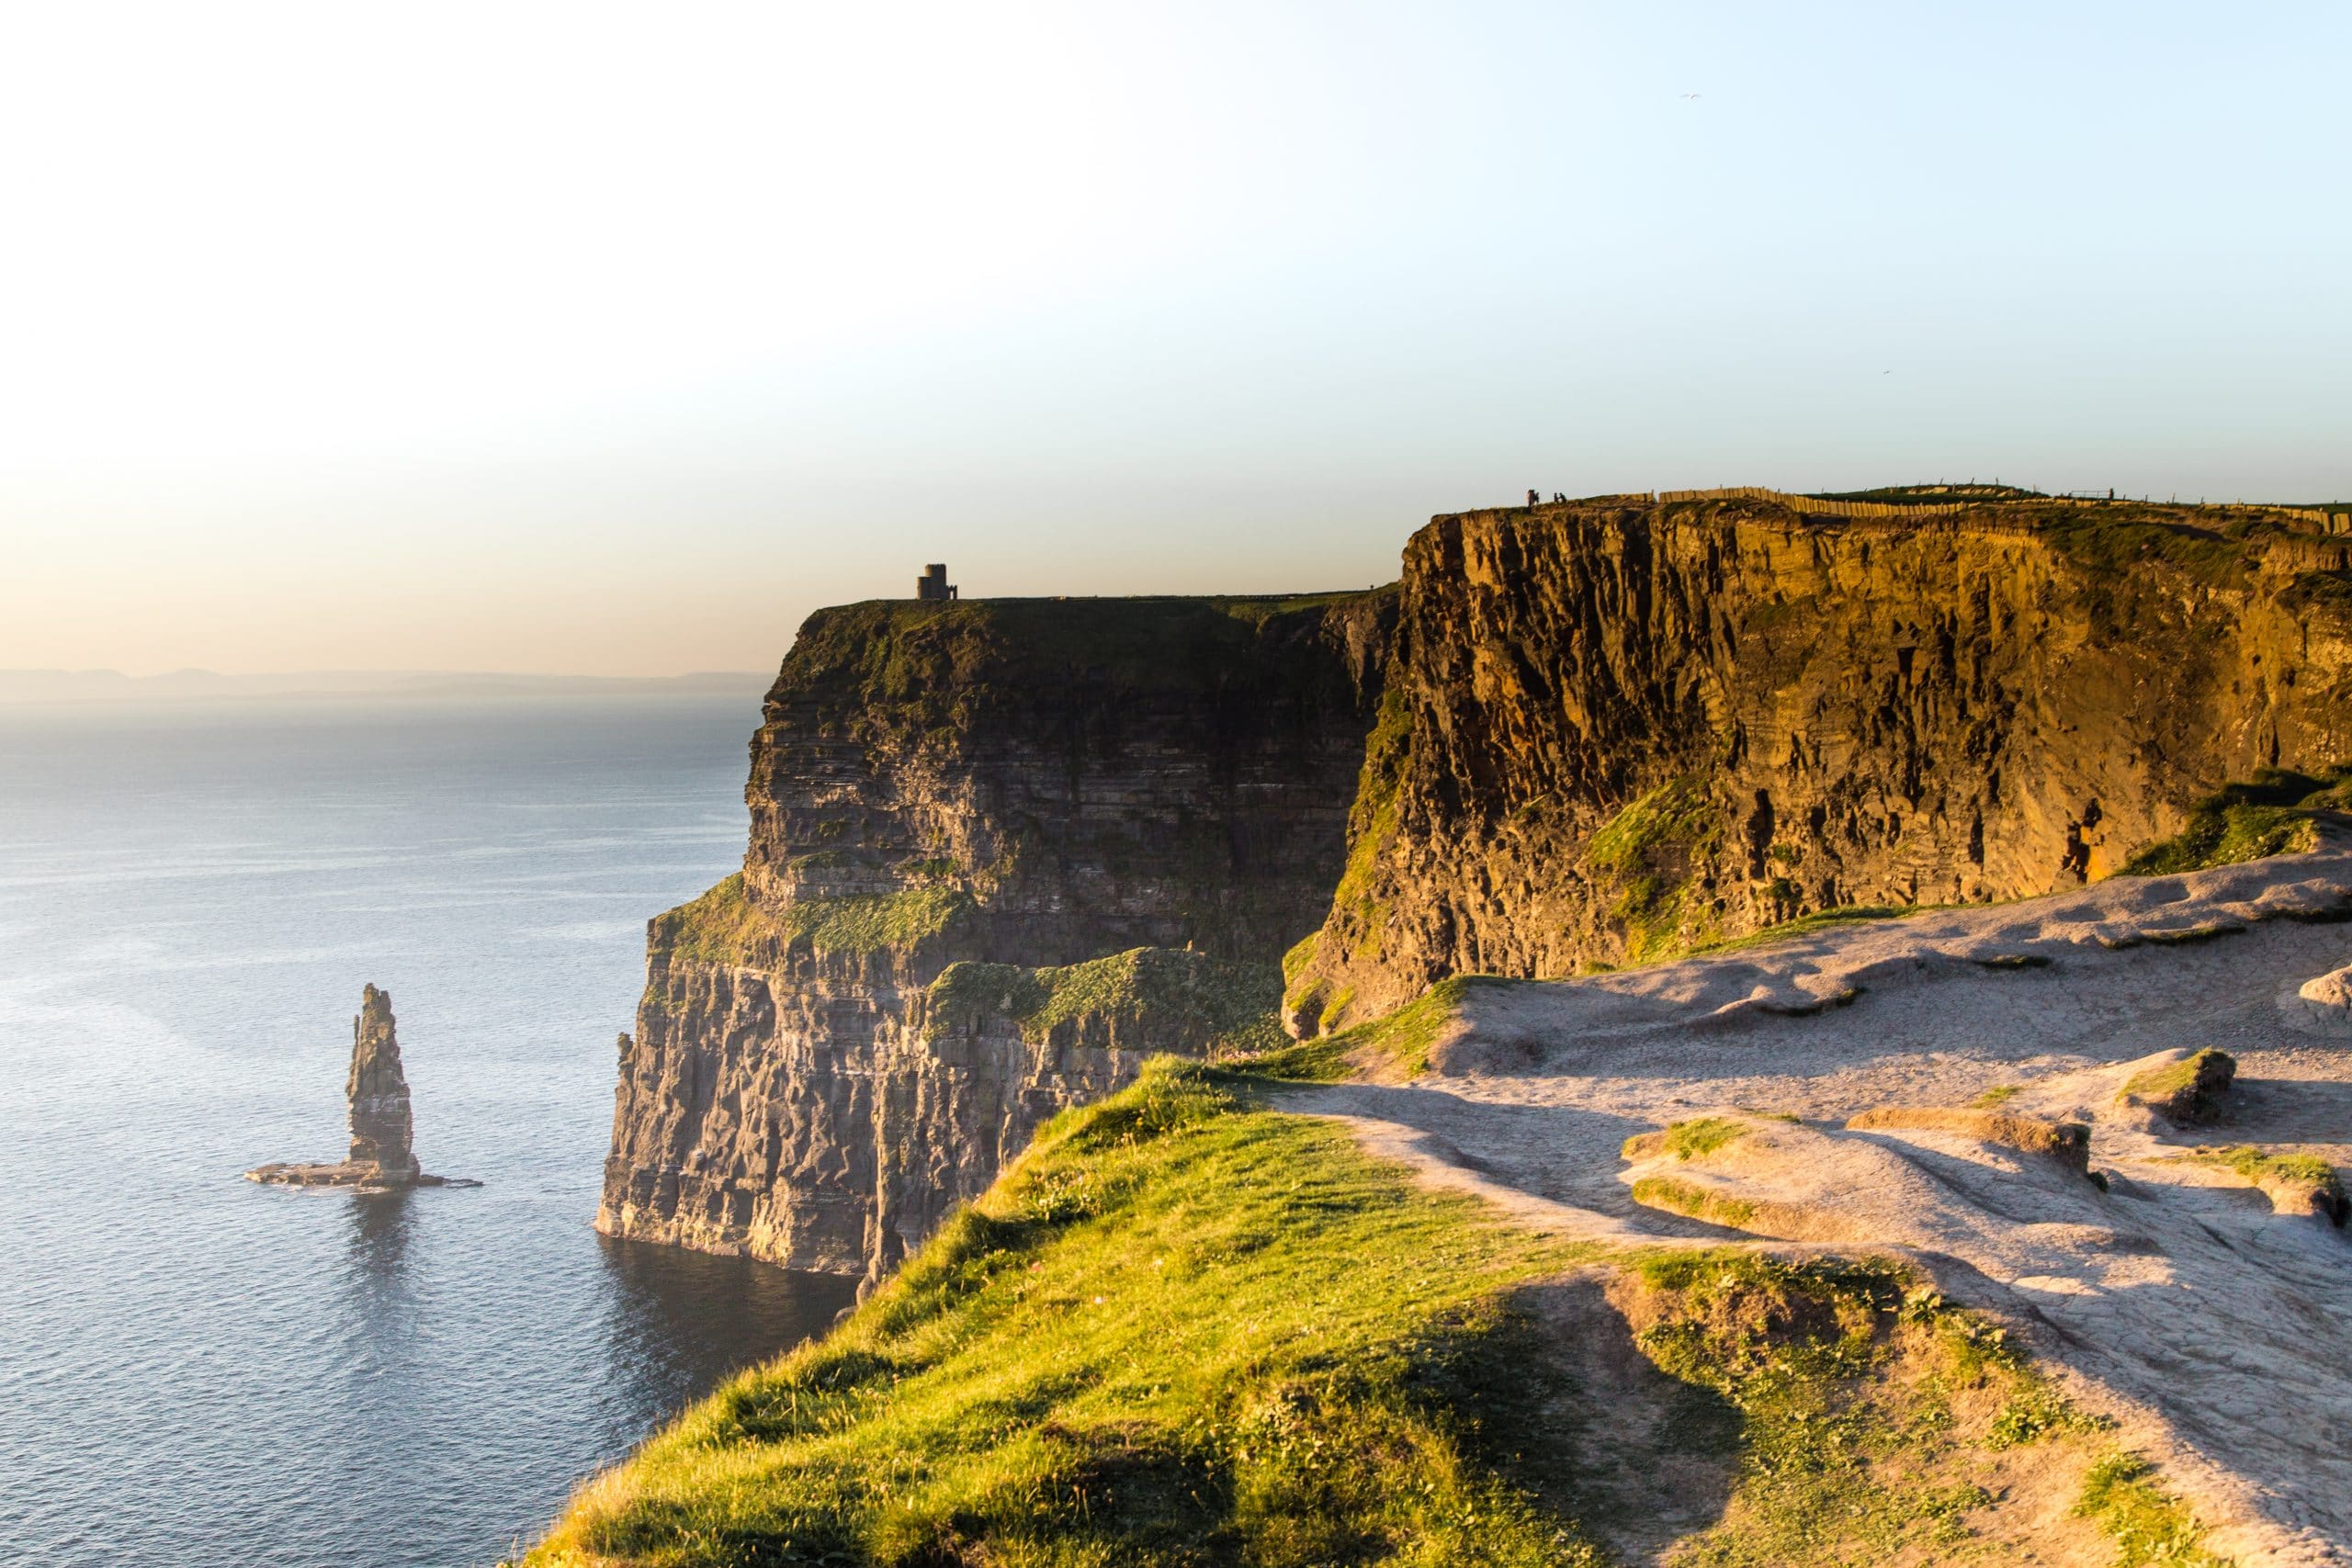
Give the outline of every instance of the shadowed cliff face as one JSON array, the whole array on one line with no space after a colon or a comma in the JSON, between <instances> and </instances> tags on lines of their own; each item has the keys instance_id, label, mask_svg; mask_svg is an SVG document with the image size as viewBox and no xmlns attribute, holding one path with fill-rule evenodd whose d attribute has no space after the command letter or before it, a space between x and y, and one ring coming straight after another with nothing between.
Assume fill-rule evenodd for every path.
<instances>
[{"instance_id":1,"label":"shadowed cliff face","mask_svg":"<svg viewBox=\"0 0 2352 1568\"><path fill-rule=\"evenodd\" d=\"M2042 893L2109 874L2138 845L2176 829L2193 796L2264 767L2336 763L2351 753L2347 544L2282 518L2185 508L1995 504L1914 523L1810 519L1767 499L1623 505L1606 502L1436 518L1407 549L1396 652L1350 825L1350 859L1322 931L1291 954L1285 1023L1305 1034L1383 1012L1453 973L1550 976L1665 955L1827 907L1995 899Z\"/></svg>"},{"instance_id":2,"label":"shadowed cliff face","mask_svg":"<svg viewBox=\"0 0 2352 1568\"><path fill-rule=\"evenodd\" d=\"M650 927L648 987L634 1037L623 1036L614 1139L598 1225L608 1232L759 1256L797 1268L868 1273L889 1268L958 1201L977 1195L1051 1112L1121 1087L1153 1050L1204 1051L1245 1014L1270 1014L1280 995L1271 959L1320 920L1345 854L1345 829L1393 619L1392 592L1284 602L1161 599L866 604L821 612L808 622L780 673L752 749L752 834L743 874ZM1106 967L1087 962L1136 949L1175 950ZM932 987L962 962L934 1006Z\"/></svg>"}]
</instances>

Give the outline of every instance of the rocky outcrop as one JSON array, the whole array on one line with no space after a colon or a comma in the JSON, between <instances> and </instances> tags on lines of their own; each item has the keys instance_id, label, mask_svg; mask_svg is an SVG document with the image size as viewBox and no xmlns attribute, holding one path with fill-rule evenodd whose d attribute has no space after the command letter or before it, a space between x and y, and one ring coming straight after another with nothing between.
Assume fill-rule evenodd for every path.
<instances>
[{"instance_id":1,"label":"rocky outcrop","mask_svg":"<svg viewBox=\"0 0 2352 1568\"><path fill-rule=\"evenodd\" d=\"M2295 513L1993 500L1917 518L1809 514L1801 499L1758 495L1658 503L1640 496L1435 518L1407 547L1394 660L1351 824L1350 859L1321 931L1290 960L1286 1022L1306 1035L1384 1012L1450 974L1554 977L1666 956L1821 909L2005 899L2062 889L2113 872L2139 846L2181 827L2188 804L2223 783L2273 768L2322 768L2352 756L2352 546Z\"/></svg>"},{"instance_id":2,"label":"rocky outcrop","mask_svg":"<svg viewBox=\"0 0 2352 1568\"><path fill-rule=\"evenodd\" d=\"M2059 1122L1978 1108L1916 1107L1891 1106L1871 1109L1849 1119L1845 1126L1851 1131L1918 1131L1941 1133L1995 1146L2050 1156L2064 1167L2087 1176L2091 1128L2085 1122Z\"/></svg>"},{"instance_id":3,"label":"rocky outcrop","mask_svg":"<svg viewBox=\"0 0 2352 1568\"><path fill-rule=\"evenodd\" d=\"M1319 921L1345 854L1345 827L1393 623L1393 593L1371 592L1286 601L1154 599L866 604L820 612L805 625L780 672L752 748L751 835L742 874L650 926L647 987L633 1033L621 1038L614 1134L597 1224L607 1233L752 1254L796 1268L870 1274L890 1268L959 1201L977 1196L1047 1115L1124 1085L1155 1049L1202 1054L1270 1016L1280 989L1271 959Z\"/></svg>"},{"instance_id":4,"label":"rocky outcrop","mask_svg":"<svg viewBox=\"0 0 2352 1568\"><path fill-rule=\"evenodd\" d=\"M362 1009L354 1021L354 1044L346 1083L350 1141L345 1160L330 1164L269 1164L246 1172L246 1179L269 1185L393 1188L413 1186L478 1186L478 1181L424 1175L413 1152L413 1111L389 996L369 983L363 990Z\"/></svg>"},{"instance_id":5,"label":"rocky outcrop","mask_svg":"<svg viewBox=\"0 0 2352 1568\"><path fill-rule=\"evenodd\" d=\"M362 1010L354 1021L355 1044L346 1084L351 1139L346 1164L374 1167L379 1180L393 1182L414 1180L420 1170L413 1151L413 1114L408 1086L404 1076L389 996L370 984L364 988Z\"/></svg>"},{"instance_id":6,"label":"rocky outcrop","mask_svg":"<svg viewBox=\"0 0 2352 1568\"><path fill-rule=\"evenodd\" d=\"M1614 499L1438 518L1411 540L1396 590L1302 600L1141 599L875 603L820 612L786 659L752 748L751 837L741 874L653 923L638 1028L626 1037L600 1224L605 1230L855 1273L887 1269L957 1201L976 1195L1046 1114L1124 1082L1149 1050L1216 1051L1236 1037L1136 999L1176 971L1147 959L1114 997L1087 965L1125 952L1260 966L1284 951L1283 1023L1309 1035L1385 1012L1450 975L1549 977L1647 961L1824 910L2012 898L2103 877L2224 781L2352 759L2352 543L2294 513L1960 497L1917 512L1757 495ZM962 1010L975 986L1000 992L987 1018Z\"/></svg>"}]
</instances>

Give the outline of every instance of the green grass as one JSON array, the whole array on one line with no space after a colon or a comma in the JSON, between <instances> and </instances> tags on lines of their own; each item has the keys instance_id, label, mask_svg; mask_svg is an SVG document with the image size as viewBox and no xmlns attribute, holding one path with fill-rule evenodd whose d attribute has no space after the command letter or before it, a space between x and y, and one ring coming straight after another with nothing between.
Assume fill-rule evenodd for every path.
<instances>
[{"instance_id":1,"label":"green grass","mask_svg":"<svg viewBox=\"0 0 2352 1568\"><path fill-rule=\"evenodd\" d=\"M2192 805L2184 829L2171 837L2142 847L2126 861L2122 874L2136 875L2175 874L2316 848L2312 811L2345 808L2352 776L2339 772L2316 776L2289 770L2264 769L2251 780L2233 783Z\"/></svg>"},{"instance_id":2,"label":"green grass","mask_svg":"<svg viewBox=\"0 0 2352 1568\"><path fill-rule=\"evenodd\" d=\"M663 1564L855 1563L1155 1564L1362 1562L1511 1564L1599 1562L1574 1529L1510 1481L1503 1451L1534 1433L1522 1335L1503 1297L1510 1286L1573 1261L1571 1249L1510 1232L1466 1200L1420 1194L1403 1174L1363 1159L1337 1127L1258 1110L1238 1080L1162 1063L1117 1098L1056 1119L979 1205L962 1213L840 1332L728 1385L582 1496L533 1561Z\"/></svg>"},{"instance_id":3,"label":"green grass","mask_svg":"<svg viewBox=\"0 0 2352 1568\"><path fill-rule=\"evenodd\" d=\"M1316 1568L1327 1564L1600 1566L1620 1500L1592 1489L1574 1448L1581 1434L1605 1432L1630 1472L1693 1460L1721 1473L1721 1508L1677 1550L1678 1564L1741 1568L1892 1560L1903 1547L1933 1543L1938 1562L2007 1561L1987 1536L1997 1454L2024 1443L2061 1442L2035 1469L2057 1478L2080 1472L2088 1427L1989 1323L1951 1307L1891 1260L1776 1259L1746 1250L1660 1250L1615 1258L1510 1228L1475 1200L1424 1190L1404 1170L1367 1158L1340 1127L1272 1110L1260 1079L1161 1059L1126 1091L1049 1122L1028 1152L831 1336L735 1379L580 1494L528 1561L547 1568L820 1563L1030 1568ZM1573 1269L1610 1286L1637 1329L1620 1344L1666 1373L1675 1419L1624 1436L1617 1393L1587 1390L1582 1370L1598 1347L1547 1329L1533 1292ZM2178 1512L2145 1475L2115 1468L2092 1505L2120 1539Z\"/></svg>"},{"instance_id":4,"label":"green grass","mask_svg":"<svg viewBox=\"0 0 2352 1568\"><path fill-rule=\"evenodd\" d=\"M2118 1099L2147 1104L2175 1116L2196 1116L2205 1110L2211 1092L2231 1083L2236 1062L2225 1053L2207 1047L2170 1064L2136 1073L2122 1088Z\"/></svg>"},{"instance_id":5,"label":"green grass","mask_svg":"<svg viewBox=\"0 0 2352 1568\"><path fill-rule=\"evenodd\" d=\"M1994 1086L1974 1098L1970 1103L1974 1109L1992 1110L1999 1108L2021 1092L2021 1086L2010 1084Z\"/></svg>"},{"instance_id":6,"label":"green grass","mask_svg":"<svg viewBox=\"0 0 2352 1568\"><path fill-rule=\"evenodd\" d=\"M1635 1180L1630 1190L1634 1202L1729 1228L1745 1228L1755 1220L1755 1205L1747 1201L1728 1196L1672 1178L1653 1176Z\"/></svg>"},{"instance_id":7,"label":"green grass","mask_svg":"<svg viewBox=\"0 0 2352 1568\"><path fill-rule=\"evenodd\" d=\"M2209 586L2225 587L2242 584L2257 552L2256 540L2285 531L2279 524L2266 519L2188 509L2060 505L2034 513L2035 529L2066 558L2095 575L2110 576L2138 570L2152 563L2164 563Z\"/></svg>"},{"instance_id":8,"label":"green grass","mask_svg":"<svg viewBox=\"0 0 2352 1568\"><path fill-rule=\"evenodd\" d=\"M1642 864L1660 850L1702 842L1720 829L1719 815L1701 779L1684 774L1649 791L1631 802L1594 833L1586 849L1586 858L1591 864L1624 872Z\"/></svg>"},{"instance_id":9,"label":"green grass","mask_svg":"<svg viewBox=\"0 0 2352 1568\"><path fill-rule=\"evenodd\" d=\"M1637 1134L1624 1141L1620 1154L1629 1160L1671 1156L1680 1162L1710 1154L1746 1135L1748 1129L1736 1121L1719 1117L1702 1117L1672 1122L1660 1133Z\"/></svg>"},{"instance_id":10,"label":"green grass","mask_svg":"<svg viewBox=\"0 0 2352 1568\"><path fill-rule=\"evenodd\" d=\"M923 886L892 894L798 898L780 912L775 922L787 940L805 939L819 953L867 953L906 949L945 931L958 915L975 907L971 896L953 887Z\"/></svg>"},{"instance_id":11,"label":"green grass","mask_svg":"<svg viewBox=\"0 0 2352 1568\"><path fill-rule=\"evenodd\" d=\"M2321 1199L2327 1215L2340 1225L2347 1212L2347 1196L2339 1173L2326 1159L2305 1154L2277 1154L2249 1145L2196 1150L2189 1157L2197 1162L2222 1165L2249 1183L2267 1192L2277 1190L2307 1192Z\"/></svg>"},{"instance_id":12,"label":"green grass","mask_svg":"<svg viewBox=\"0 0 2352 1568\"><path fill-rule=\"evenodd\" d=\"M2217 807L2201 806L2191 813L2188 824L2177 835L2143 847L2129 859L2122 869L2125 874L2146 876L2178 874L2314 849L2315 832L2309 818L2288 807L2238 804Z\"/></svg>"},{"instance_id":13,"label":"green grass","mask_svg":"<svg viewBox=\"0 0 2352 1568\"><path fill-rule=\"evenodd\" d=\"M652 945L678 958L707 963L742 965L756 963L777 934L772 922L751 903L741 873L728 876L695 900L660 915L652 922Z\"/></svg>"},{"instance_id":14,"label":"green grass","mask_svg":"<svg viewBox=\"0 0 2352 1568\"><path fill-rule=\"evenodd\" d=\"M723 880L694 901L658 916L652 924L653 945L676 958L730 964L775 963L783 945L804 939L820 953L848 952L865 953L906 948L942 932L974 902L967 894L949 887L924 886L895 894L799 898L775 913L761 909L750 897L741 873Z\"/></svg>"},{"instance_id":15,"label":"green grass","mask_svg":"<svg viewBox=\"0 0 2352 1568\"><path fill-rule=\"evenodd\" d=\"M1401 684L1387 685L1367 741L1348 824L1348 857L1333 892L1330 920L1323 930L1298 942L1283 957L1285 1015L1312 1017L1325 1033L1349 1023L1355 987L1336 984L1334 976L1354 962L1376 962L1381 954L1386 917L1384 863L1401 824L1404 776L1410 748L1411 711ZM1344 945L1322 938L1343 933L1351 937Z\"/></svg>"},{"instance_id":16,"label":"green grass","mask_svg":"<svg viewBox=\"0 0 2352 1568\"><path fill-rule=\"evenodd\" d=\"M1407 694L1399 684L1385 688L1373 730L1369 732L1349 826L1350 854L1334 892L1333 908L1350 912L1361 925L1355 957L1376 957L1379 952L1381 863L1399 829L1404 773L1409 752L1412 719Z\"/></svg>"},{"instance_id":17,"label":"green grass","mask_svg":"<svg viewBox=\"0 0 2352 1568\"><path fill-rule=\"evenodd\" d=\"M1430 1070L1430 1052L1472 987L1515 983L1486 976L1458 976L1440 983L1421 997L1383 1016L1254 1057L1250 1070L1263 1077L1292 1081L1335 1081L1354 1076L1367 1066L1376 1077L1412 1079Z\"/></svg>"},{"instance_id":18,"label":"green grass","mask_svg":"<svg viewBox=\"0 0 2352 1568\"><path fill-rule=\"evenodd\" d=\"M1157 1049L1203 1054L1224 1044L1232 1051L1264 1050L1282 1039L1273 1010L1281 992L1275 973L1262 965L1236 963L1185 950L1138 948L1075 965L1041 968L967 961L949 965L930 986L926 1035L931 1038L1001 1016L1014 1024L1024 1039L1037 1043L1073 1024L1081 1043L1098 1032L1125 1038L1148 1032Z\"/></svg>"},{"instance_id":19,"label":"green grass","mask_svg":"<svg viewBox=\"0 0 2352 1568\"><path fill-rule=\"evenodd\" d=\"M2108 1456L2093 1467L2075 1509L2078 1515L2092 1519L2117 1543L2116 1568L2230 1568L2227 1561L2202 1549L2203 1533L2185 1506L2157 1487L2148 1462L2132 1455L2119 1453Z\"/></svg>"},{"instance_id":20,"label":"green grass","mask_svg":"<svg viewBox=\"0 0 2352 1568\"><path fill-rule=\"evenodd\" d=\"M1951 1306L1893 1260L1830 1258L1792 1261L1727 1249L1655 1254L1637 1265L1638 1276L1667 1307L1637 1343L1668 1373L1718 1393L1738 1412L1743 1434L1740 1487L1723 1522L1673 1556L1678 1568L1771 1568L1779 1563L1886 1562L1927 1544L1938 1550L1921 1562L2007 1561L1974 1536L1971 1517L1995 1503L1976 1455L2087 1427L1994 1325ZM1958 1429L1953 1396L1979 1389L2003 1396L1999 1415L1983 1433Z\"/></svg>"},{"instance_id":21,"label":"green grass","mask_svg":"<svg viewBox=\"0 0 2352 1568\"><path fill-rule=\"evenodd\" d=\"M1690 947L1684 933L1686 893L1692 861L1722 837L1722 816L1700 777L1682 774L1638 796L1596 830L1584 850L1587 864L1614 881L1619 890L1609 913L1623 931L1626 963L1637 964L1679 954Z\"/></svg>"},{"instance_id":22,"label":"green grass","mask_svg":"<svg viewBox=\"0 0 2352 1568\"><path fill-rule=\"evenodd\" d=\"M1922 912L1932 906L1894 906L1857 905L1814 912L1743 935L1691 949L1690 956L1742 951L1798 938L1846 925L1902 918Z\"/></svg>"}]
</instances>

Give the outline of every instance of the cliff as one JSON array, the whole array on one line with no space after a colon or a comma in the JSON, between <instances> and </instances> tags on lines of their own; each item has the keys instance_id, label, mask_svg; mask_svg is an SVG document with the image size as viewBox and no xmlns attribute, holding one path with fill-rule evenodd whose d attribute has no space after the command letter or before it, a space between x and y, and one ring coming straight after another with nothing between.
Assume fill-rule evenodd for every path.
<instances>
[{"instance_id":1,"label":"cliff","mask_svg":"<svg viewBox=\"0 0 2352 1568\"><path fill-rule=\"evenodd\" d=\"M1340 1120L1285 1114L1263 1081L1229 1070L1163 1062L1105 1102L1068 1112L831 1335L739 1376L575 1495L524 1563L536 1568L714 1568L748 1562L1120 1564L1120 1568L1196 1568L1204 1563L1419 1563L1461 1568L1678 1562L1810 1568L1858 1562L2150 1562L2224 1568L2178 1485L2021 1354L2006 1325L1947 1301L1917 1263L1664 1245L1610 1248L1520 1227L1509 1210L1417 1182L1395 1146L1360 1152Z\"/></svg>"},{"instance_id":2,"label":"cliff","mask_svg":"<svg viewBox=\"0 0 2352 1568\"><path fill-rule=\"evenodd\" d=\"M1405 551L1395 653L1351 820L1348 863L1320 931L1287 959L1286 1024L1307 1035L1384 1013L1450 974L1553 977L1672 955L1820 909L2007 899L2069 887L2114 871L2141 844L2180 828L2189 804L2227 780L2289 766L2319 769L2352 755L2352 545L2296 513L2016 500L1948 502L1916 515L1867 502L1833 517L1796 498L1751 493L1658 503L1640 496L1437 517Z\"/></svg>"},{"instance_id":3,"label":"cliff","mask_svg":"<svg viewBox=\"0 0 2352 1568\"><path fill-rule=\"evenodd\" d=\"M597 1224L609 1233L753 1254L791 1267L875 1275L890 1268L958 1201L977 1196L1048 1114L1115 1090L1158 1049L1197 1055L1266 1030L1281 988L1270 959L1320 920L1345 854L1345 825L1386 653L1394 594L1376 592L1289 600L1154 599L865 604L820 612L805 624L774 686L752 747L751 836L742 874L650 926L647 988L633 1035L622 1036L613 1145Z\"/></svg>"}]
</instances>

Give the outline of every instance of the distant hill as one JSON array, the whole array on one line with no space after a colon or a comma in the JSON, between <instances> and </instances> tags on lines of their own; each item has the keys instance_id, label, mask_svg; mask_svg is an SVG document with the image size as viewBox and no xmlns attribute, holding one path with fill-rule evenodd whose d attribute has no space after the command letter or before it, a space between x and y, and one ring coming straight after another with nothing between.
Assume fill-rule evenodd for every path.
<instances>
[{"instance_id":1,"label":"distant hill","mask_svg":"<svg viewBox=\"0 0 2352 1568\"><path fill-rule=\"evenodd\" d=\"M326 696L373 699L621 695L740 697L756 701L773 678L762 672L698 672L672 677L643 678L470 672L339 671L229 675L198 669L135 678L114 671L0 670L0 705L137 701L246 700Z\"/></svg>"}]
</instances>

